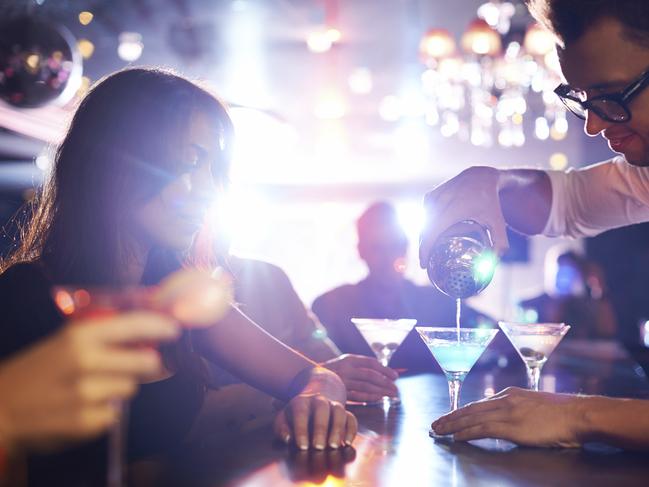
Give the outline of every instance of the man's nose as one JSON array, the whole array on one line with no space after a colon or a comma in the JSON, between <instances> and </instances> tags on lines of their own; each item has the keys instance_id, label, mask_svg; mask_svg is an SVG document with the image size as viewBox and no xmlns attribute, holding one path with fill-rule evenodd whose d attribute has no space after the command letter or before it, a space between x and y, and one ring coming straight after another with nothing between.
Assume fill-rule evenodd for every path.
<instances>
[{"instance_id":1,"label":"man's nose","mask_svg":"<svg viewBox=\"0 0 649 487\"><path fill-rule=\"evenodd\" d=\"M586 118L584 126L584 130L587 135L591 136L595 136L597 135L607 128L612 125L611 122L606 121L599 116L591 110L586 111Z\"/></svg>"}]
</instances>

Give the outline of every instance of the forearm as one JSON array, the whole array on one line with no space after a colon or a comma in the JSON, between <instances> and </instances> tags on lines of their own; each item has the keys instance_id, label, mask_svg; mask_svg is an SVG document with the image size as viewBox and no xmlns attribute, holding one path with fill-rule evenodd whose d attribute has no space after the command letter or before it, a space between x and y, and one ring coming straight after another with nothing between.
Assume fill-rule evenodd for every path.
<instances>
[{"instance_id":1,"label":"forearm","mask_svg":"<svg viewBox=\"0 0 649 487\"><path fill-rule=\"evenodd\" d=\"M599 396L581 397L582 403L578 414L581 419L583 442L592 441L602 442L630 450L649 450L649 400L611 398Z\"/></svg>"},{"instance_id":2,"label":"forearm","mask_svg":"<svg viewBox=\"0 0 649 487\"><path fill-rule=\"evenodd\" d=\"M282 399L287 399L289 389L296 376L305 369L315 367L315 363L277 340L258 326L234 307L225 318L210 328L193 332L195 345L207 358L217 363L251 385Z\"/></svg>"},{"instance_id":3,"label":"forearm","mask_svg":"<svg viewBox=\"0 0 649 487\"><path fill-rule=\"evenodd\" d=\"M498 170L498 183L500 199L503 215L509 227L517 231L529 235L541 234L550 216L552 201L552 188L550 179L544 171L529 169L517 169L515 170Z\"/></svg>"}]
</instances>

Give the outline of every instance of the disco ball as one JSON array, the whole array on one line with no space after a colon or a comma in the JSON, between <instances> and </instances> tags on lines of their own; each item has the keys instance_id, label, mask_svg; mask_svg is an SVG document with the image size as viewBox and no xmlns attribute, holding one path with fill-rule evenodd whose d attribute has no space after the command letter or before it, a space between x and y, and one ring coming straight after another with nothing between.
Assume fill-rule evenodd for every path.
<instances>
[{"instance_id":1,"label":"disco ball","mask_svg":"<svg viewBox=\"0 0 649 487\"><path fill-rule=\"evenodd\" d=\"M64 104L73 97L80 85L82 70L81 57L77 50L75 41L71 33L62 26L56 26L41 19L29 17L20 17L0 21L0 98L10 104L22 108L41 106L53 101Z\"/></svg>"}]
</instances>

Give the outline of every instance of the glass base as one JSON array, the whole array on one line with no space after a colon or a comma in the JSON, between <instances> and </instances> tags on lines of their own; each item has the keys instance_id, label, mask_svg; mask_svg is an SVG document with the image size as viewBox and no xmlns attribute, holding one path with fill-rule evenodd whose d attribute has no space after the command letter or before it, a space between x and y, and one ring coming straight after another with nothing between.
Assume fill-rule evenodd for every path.
<instances>
[{"instance_id":1,"label":"glass base","mask_svg":"<svg viewBox=\"0 0 649 487\"><path fill-rule=\"evenodd\" d=\"M377 401L356 401L348 400L346 404L349 406L377 407L385 407L383 406L391 407L398 406L402 403L399 397L390 397L386 396L381 399Z\"/></svg>"}]
</instances>

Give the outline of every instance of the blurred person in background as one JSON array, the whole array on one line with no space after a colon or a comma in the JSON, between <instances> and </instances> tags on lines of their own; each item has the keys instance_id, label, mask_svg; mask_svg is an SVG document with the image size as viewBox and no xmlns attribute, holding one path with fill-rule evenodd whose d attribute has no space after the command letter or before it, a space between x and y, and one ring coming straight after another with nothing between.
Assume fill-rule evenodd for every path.
<instances>
[{"instance_id":1,"label":"blurred person in background","mask_svg":"<svg viewBox=\"0 0 649 487\"><path fill-rule=\"evenodd\" d=\"M56 154L52 174L34 203L19 246L2 264L0 306L3 311L0 345L0 358L15 354L58 330L65 320L54 305L50 292L52 285L127 286L156 284L184 266L198 266L199 256L190 252L202 227L207 208L223 184L233 135L232 124L224 106L211 94L185 78L159 69L133 68L114 73L95 85L82 101ZM204 360L212 360L249 383L287 402L276 417L275 428L278 437L303 449L350 444L358 428L354 416L345 411L346 389L338 376L272 338L233 306L225 317L211 326L184 332L177 342L162 348L164 370L141 387L132 402L129 426L130 459L170 453L180 448L202 404L208 381ZM33 459L31 471L33 483L45 482L105 463L101 442L69 451L64 456Z\"/></svg>"},{"instance_id":2,"label":"blurred person in background","mask_svg":"<svg viewBox=\"0 0 649 487\"><path fill-rule=\"evenodd\" d=\"M396 210L391 203L380 201L370 205L357 220L358 254L368 268L367 277L355 284L347 284L328 291L314 300L312 309L327 330L328 335L342 352L375 356L371 349L350 319L354 317L363 318L396 319L405 318L416 319L419 325L453 326L456 320L456 302L433 287L417 285L405 277L408 243L405 233L399 222ZM416 331L412 330L392 358L390 367L418 371L429 370L433 365L430 353ZM462 308L462 326L472 327L482 324L494 324L490 319L464 304Z\"/></svg>"},{"instance_id":3,"label":"blurred person in background","mask_svg":"<svg viewBox=\"0 0 649 487\"><path fill-rule=\"evenodd\" d=\"M546 292L538 296L522 301L519 306L525 321L553 323L567 323L572 327L565 339L610 339L616 337L617 323L613 307L606 293L606 285L602 269L594 262L590 261L573 250L566 251L563 246L555 246L547 252L545 260L545 286Z\"/></svg>"},{"instance_id":4,"label":"blurred person in background","mask_svg":"<svg viewBox=\"0 0 649 487\"><path fill-rule=\"evenodd\" d=\"M557 88L556 92L574 114L585 120L585 132L592 136L602 134L617 155L608 161L581 169L568 171L500 170L489 167L474 167L436 188L426 196L426 207L430 218L420 246L420 264L425 265L431 248L438 235L458 220L473 219L491 228L496 247L502 251L507 247L506 226L530 235L582 237L595 235L608 229L649 221L649 54L649 9L645 0L527 0L530 10L539 22L555 34L562 73L567 83ZM649 449L649 401L538 392L509 388L489 399L471 404L438 419L431 425L438 434L453 434L458 441L484 437L503 438L523 445L577 447L589 441L601 441L629 449Z\"/></svg>"}]
</instances>

